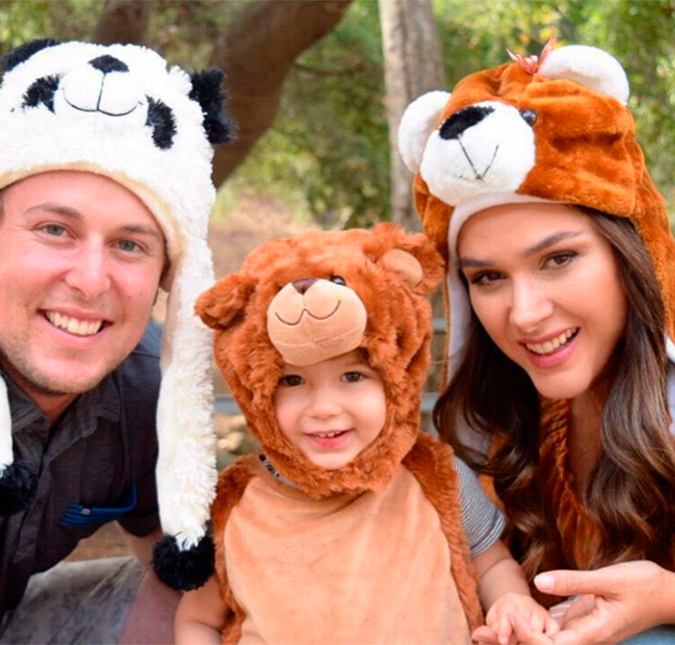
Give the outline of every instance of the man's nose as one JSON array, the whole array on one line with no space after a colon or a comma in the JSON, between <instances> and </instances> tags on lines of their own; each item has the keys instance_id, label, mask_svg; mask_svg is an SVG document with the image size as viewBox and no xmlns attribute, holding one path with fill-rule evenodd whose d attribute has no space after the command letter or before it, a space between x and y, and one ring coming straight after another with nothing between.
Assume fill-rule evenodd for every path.
<instances>
[{"instance_id":1,"label":"man's nose","mask_svg":"<svg viewBox=\"0 0 675 645\"><path fill-rule=\"evenodd\" d=\"M553 313L553 303L545 287L541 285L534 285L529 282L514 283L512 290L512 299L510 313L510 321L521 333L531 333Z\"/></svg>"},{"instance_id":2,"label":"man's nose","mask_svg":"<svg viewBox=\"0 0 675 645\"><path fill-rule=\"evenodd\" d=\"M105 250L100 243L91 242L83 245L73 259L73 264L66 276L66 283L73 289L79 292L84 299L88 301L94 300L107 291L111 285L109 268Z\"/></svg>"}]
</instances>

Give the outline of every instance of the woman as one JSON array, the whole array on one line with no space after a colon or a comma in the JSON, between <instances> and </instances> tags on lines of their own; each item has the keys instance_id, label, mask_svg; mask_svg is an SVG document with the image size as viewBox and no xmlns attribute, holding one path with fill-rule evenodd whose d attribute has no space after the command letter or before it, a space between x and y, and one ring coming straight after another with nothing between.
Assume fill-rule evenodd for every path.
<instances>
[{"instance_id":1,"label":"woman","mask_svg":"<svg viewBox=\"0 0 675 645\"><path fill-rule=\"evenodd\" d=\"M639 634L653 642L675 642L675 448L671 432L675 393L673 332L675 316L674 247L663 202L647 173L626 103L629 89L621 65L606 53L587 47L546 48L541 60L531 57L465 78L450 95L428 94L409 106L400 129L401 152L416 175L416 202L426 230L449 260L448 278L450 381L434 412L439 433L475 468L489 476L510 520L509 544L540 592L550 596L582 596L556 611L564 629L552 638L532 635L516 622L516 634L525 643L614 643ZM487 627L473 634L481 642L497 642Z\"/></svg>"}]
</instances>

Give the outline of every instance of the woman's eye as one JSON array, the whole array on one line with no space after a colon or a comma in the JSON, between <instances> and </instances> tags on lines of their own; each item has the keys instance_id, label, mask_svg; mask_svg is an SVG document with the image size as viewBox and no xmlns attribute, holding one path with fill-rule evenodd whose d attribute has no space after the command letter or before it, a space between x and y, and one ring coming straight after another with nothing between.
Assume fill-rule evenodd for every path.
<instances>
[{"instance_id":1,"label":"woman's eye","mask_svg":"<svg viewBox=\"0 0 675 645\"><path fill-rule=\"evenodd\" d=\"M302 377L295 375L286 375L281 377L279 381L280 385L290 386L291 387L299 385L302 383Z\"/></svg>"},{"instance_id":2,"label":"woman's eye","mask_svg":"<svg viewBox=\"0 0 675 645\"><path fill-rule=\"evenodd\" d=\"M330 281L341 286L346 286L346 280L341 276L338 275L334 275L330 277Z\"/></svg>"},{"instance_id":3,"label":"woman's eye","mask_svg":"<svg viewBox=\"0 0 675 645\"><path fill-rule=\"evenodd\" d=\"M486 286L491 284L495 282L501 278L501 274L496 271L484 271L486 272L481 272L474 275L469 278L469 282L471 285Z\"/></svg>"},{"instance_id":4,"label":"woman's eye","mask_svg":"<svg viewBox=\"0 0 675 645\"><path fill-rule=\"evenodd\" d=\"M562 253L557 253L549 258L548 262L555 268L565 266L571 262L575 258L577 254L573 252L560 252Z\"/></svg>"}]
</instances>

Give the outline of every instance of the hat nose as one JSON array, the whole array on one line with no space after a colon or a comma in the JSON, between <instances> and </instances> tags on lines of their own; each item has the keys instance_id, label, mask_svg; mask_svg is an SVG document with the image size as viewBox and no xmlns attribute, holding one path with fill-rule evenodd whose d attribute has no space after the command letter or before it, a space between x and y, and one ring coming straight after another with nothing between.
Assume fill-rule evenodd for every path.
<instances>
[{"instance_id":1,"label":"hat nose","mask_svg":"<svg viewBox=\"0 0 675 645\"><path fill-rule=\"evenodd\" d=\"M439 131L440 137L445 140L449 140L456 139L469 128L479 123L494 111L495 108L470 106L450 116L442 125Z\"/></svg>"},{"instance_id":2,"label":"hat nose","mask_svg":"<svg viewBox=\"0 0 675 645\"><path fill-rule=\"evenodd\" d=\"M293 287L301 294L303 294L318 280L315 278L306 278L302 279L299 279L292 282Z\"/></svg>"},{"instance_id":3,"label":"hat nose","mask_svg":"<svg viewBox=\"0 0 675 645\"><path fill-rule=\"evenodd\" d=\"M129 70L128 66L123 62L116 58L110 55L104 55L89 61L89 65L97 69L105 74L112 72L128 72Z\"/></svg>"}]
</instances>

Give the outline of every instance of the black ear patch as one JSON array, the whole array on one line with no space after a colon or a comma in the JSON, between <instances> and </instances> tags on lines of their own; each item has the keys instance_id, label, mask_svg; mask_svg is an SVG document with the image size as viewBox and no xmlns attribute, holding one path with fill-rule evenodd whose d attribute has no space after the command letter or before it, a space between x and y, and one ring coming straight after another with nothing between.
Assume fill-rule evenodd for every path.
<instances>
[{"instance_id":1,"label":"black ear patch","mask_svg":"<svg viewBox=\"0 0 675 645\"><path fill-rule=\"evenodd\" d=\"M152 137L155 144L161 149L167 149L171 147L173 143L173 139L176 133L176 126L173 112L170 107L161 101L148 97L148 113L146 121L146 125L151 127L153 131Z\"/></svg>"},{"instance_id":2,"label":"black ear patch","mask_svg":"<svg viewBox=\"0 0 675 645\"><path fill-rule=\"evenodd\" d=\"M48 47L51 47L59 44L59 41L52 39L36 39L25 43L6 54L0 59L0 63L4 72L11 70L20 63L26 60L39 51Z\"/></svg>"},{"instance_id":3,"label":"black ear patch","mask_svg":"<svg viewBox=\"0 0 675 645\"><path fill-rule=\"evenodd\" d=\"M38 79L31 84L24 94L23 99L22 107L36 107L43 104L51 111L54 112L54 95L59 85L59 78L56 76L47 76Z\"/></svg>"},{"instance_id":4,"label":"black ear patch","mask_svg":"<svg viewBox=\"0 0 675 645\"><path fill-rule=\"evenodd\" d=\"M190 99L197 101L201 106L204 117L203 124L210 144L228 143L234 140L234 123L224 112L224 105L228 98L227 94L222 88L221 84L224 78L223 72L215 67L200 72L196 72L191 75L192 89L189 95Z\"/></svg>"}]
</instances>

